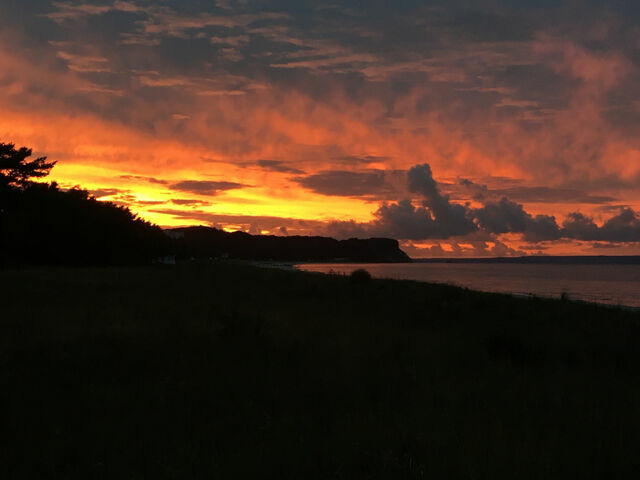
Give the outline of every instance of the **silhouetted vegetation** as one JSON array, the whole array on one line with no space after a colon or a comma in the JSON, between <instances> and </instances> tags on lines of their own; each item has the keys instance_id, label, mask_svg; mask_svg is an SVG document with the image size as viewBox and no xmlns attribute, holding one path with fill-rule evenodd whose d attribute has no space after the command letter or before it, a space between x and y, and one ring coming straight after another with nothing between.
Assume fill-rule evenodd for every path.
<instances>
[{"instance_id":1,"label":"silhouetted vegetation","mask_svg":"<svg viewBox=\"0 0 640 480\"><path fill-rule=\"evenodd\" d=\"M32 150L25 147L16 149L14 144L8 143L0 143L0 188L11 186L16 187L23 187L29 185L33 178L41 178L48 175L57 162L47 162L47 157L40 157L33 160L29 160L32 154Z\"/></svg>"},{"instance_id":2,"label":"silhouetted vegetation","mask_svg":"<svg viewBox=\"0 0 640 480\"><path fill-rule=\"evenodd\" d=\"M285 237L266 235L253 235L243 232L230 233L218 229L200 226L173 229L169 232L183 236L178 242L177 248L181 257L207 258L226 257L234 259L289 261L287 262L304 261L320 262L326 261L375 262L408 262L412 260L400 249L397 240L382 238L337 240L332 238L316 236L289 236Z\"/></svg>"},{"instance_id":3,"label":"silhouetted vegetation","mask_svg":"<svg viewBox=\"0 0 640 480\"><path fill-rule=\"evenodd\" d=\"M355 269L350 275L350 279L351 283L356 284L366 284L371 282L372 278L371 274L367 270L363 269Z\"/></svg>"},{"instance_id":4,"label":"silhouetted vegetation","mask_svg":"<svg viewBox=\"0 0 640 480\"><path fill-rule=\"evenodd\" d=\"M87 191L77 188L64 191L55 183L35 183L31 179L45 177L56 162L46 162L45 156L28 162L31 150L24 148L16 150L13 144L0 144L0 265L108 265L145 263L172 250L170 241L160 228L134 216L128 208L96 200Z\"/></svg>"},{"instance_id":5,"label":"silhouetted vegetation","mask_svg":"<svg viewBox=\"0 0 640 480\"><path fill-rule=\"evenodd\" d=\"M354 284L349 277L256 268L232 262L194 262L171 266L94 269L41 269L0 271L0 376L3 449L1 478L152 479L235 478L320 479L385 478L570 479L635 478L640 467L640 382L640 319L638 313L566 301L516 298L417 282L376 280Z\"/></svg>"}]
</instances>

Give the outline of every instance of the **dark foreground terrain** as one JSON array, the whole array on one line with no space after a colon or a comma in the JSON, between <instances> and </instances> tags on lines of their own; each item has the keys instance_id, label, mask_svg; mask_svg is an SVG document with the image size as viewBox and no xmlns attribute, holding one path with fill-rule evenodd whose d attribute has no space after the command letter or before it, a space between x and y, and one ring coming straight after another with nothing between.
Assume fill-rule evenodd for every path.
<instances>
[{"instance_id":1,"label":"dark foreground terrain","mask_svg":"<svg viewBox=\"0 0 640 480\"><path fill-rule=\"evenodd\" d=\"M640 468L640 322L639 314L563 301L515 298L418 283L333 277L215 262L206 264L109 269L41 269L0 271L0 409L2 413L0 479L38 479L359 478L521 478L636 478Z\"/></svg>"}]
</instances>

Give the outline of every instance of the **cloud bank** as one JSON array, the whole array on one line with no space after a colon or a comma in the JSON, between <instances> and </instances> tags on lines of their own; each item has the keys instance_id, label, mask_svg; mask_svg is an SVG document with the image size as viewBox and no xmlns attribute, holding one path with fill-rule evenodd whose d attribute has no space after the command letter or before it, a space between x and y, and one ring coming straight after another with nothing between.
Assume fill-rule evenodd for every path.
<instances>
[{"instance_id":1,"label":"cloud bank","mask_svg":"<svg viewBox=\"0 0 640 480\"><path fill-rule=\"evenodd\" d=\"M375 220L367 223L345 222L334 222L327 228L331 234L341 237L389 236L404 240L448 239L452 237L463 237L470 234L487 234L492 238L497 235L510 234L519 234L524 241L534 243L565 239L614 242L640 242L640 217L632 208L624 208L599 226L592 219L579 212L570 212L561 228L553 215L533 215L527 212L522 205L503 197L498 201L489 201L479 208L471 208L467 205L452 203L446 195L441 194L437 183L434 179L429 164L421 164L411 168L407 175L408 190L419 195L421 205L415 207L411 199L405 199L392 203L383 203L375 213Z\"/></svg>"}]
</instances>

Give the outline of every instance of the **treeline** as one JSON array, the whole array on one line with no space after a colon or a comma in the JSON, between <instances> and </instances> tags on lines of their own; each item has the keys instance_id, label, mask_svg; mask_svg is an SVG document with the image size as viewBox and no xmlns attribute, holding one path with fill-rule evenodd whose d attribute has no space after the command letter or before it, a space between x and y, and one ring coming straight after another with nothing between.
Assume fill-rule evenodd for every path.
<instances>
[{"instance_id":1,"label":"treeline","mask_svg":"<svg viewBox=\"0 0 640 480\"><path fill-rule=\"evenodd\" d=\"M161 229L133 215L127 208L107 202L97 201L86 190L76 189L62 191L54 184L35 184L22 188L5 188L0 195L0 264L9 265L116 265L146 263L171 251L170 240Z\"/></svg>"},{"instance_id":2,"label":"treeline","mask_svg":"<svg viewBox=\"0 0 640 480\"><path fill-rule=\"evenodd\" d=\"M78 188L63 190L55 183L35 183L32 179L46 176L55 164L46 162L44 157L30 161L31 150L26 148L16 149L13 144L0 144L0 265L117 265L145 263L172 251L171 241L160 228L136 217L128 208L108 202L98 201L86 191Z\"/></svg>"}]
</instances>

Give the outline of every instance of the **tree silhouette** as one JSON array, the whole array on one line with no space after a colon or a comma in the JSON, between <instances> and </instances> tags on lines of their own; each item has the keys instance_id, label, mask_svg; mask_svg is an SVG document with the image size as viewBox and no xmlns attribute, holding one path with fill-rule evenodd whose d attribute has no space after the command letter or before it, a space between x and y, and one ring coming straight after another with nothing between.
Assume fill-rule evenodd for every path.
<instances>
[{"instance_id":1,"label":"tree silhouette","mask_svg":"<svg viewBox=\"0 0 640 480\"><path fill-rule=\"evenodd\" d=\"M48 162L45 157L29 160L33 150L23 147L17 150L12 143L0 143L0 268L4 265L106 265L146 263L171 252L172 248L171 241L160 228L139 218L126 207L109 202L99 201L87 191L78 187L66 190L60 189L56 183L35 182L31 179L45 177L57 162Z\"/></svg>"},{"instance_id":2,"label":"tree silhouette","mask_svg":"<svg viewBox=\"0 0 640 480\"><path fill-rule=\"evenodd\" d=\"M0 187L12 186L17 187L24 187L31 183L31 178L41 178L47 176L57 162L47 162L47 157L40 157L30 161L26 160L32 155L32 150L25 147L16 150L14 143L0 143Z\"/></svg>"}]
</instances>

